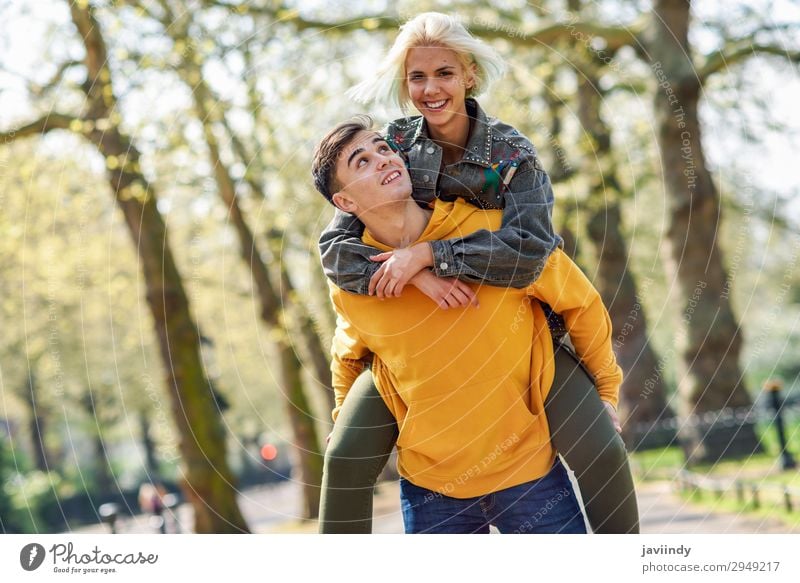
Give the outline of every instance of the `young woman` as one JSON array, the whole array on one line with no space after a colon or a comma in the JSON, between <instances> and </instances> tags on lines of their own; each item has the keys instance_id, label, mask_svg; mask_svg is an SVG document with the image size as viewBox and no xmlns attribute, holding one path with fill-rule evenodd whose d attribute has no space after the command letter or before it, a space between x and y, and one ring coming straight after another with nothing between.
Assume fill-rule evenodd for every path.
<instances>
[{"instance_id":1,"label":"young woman","mask_svg":"<svg viewBox=\"0 0 800 583\"><path fill-rule=\"evenodd\" d=\"M418 272L429 268L439 277L497 286L525 287L536 279L551 252L561 243L551 226L553 198L551 186L531 143L512 127L487 116L473 98L503 72L503 61L489 46L475 38L455 19L439 13L423 13L405 24L374 78L353 89L361 101L395 102L404 108L412 104L423 116L399 119L385 127L386 138L407 158L416 200L423 203L460 197L481 208L503 208L503 225L497 232L479 231L462 238L421 244L384 254L362 243L363 224L340 212L319 240L324 270L337 286L350 292L385 297L399 296L407 282L415 286ZM555 380L544 405L554 445L576 475L593 532L614 533L638 533L638 514L633 484L613 405L600 399L593 380L585 371L578 357L563 343L564 331L557 315L552 314L555 355ZM371 532L373 488L397 438L397 426L367 372L353 386L339 411L326 454L320 521L320 532ZM455 284L448 290L419 288L444 308L464 306L474 299L467 286Z\"/></svg>"}]
</instances>

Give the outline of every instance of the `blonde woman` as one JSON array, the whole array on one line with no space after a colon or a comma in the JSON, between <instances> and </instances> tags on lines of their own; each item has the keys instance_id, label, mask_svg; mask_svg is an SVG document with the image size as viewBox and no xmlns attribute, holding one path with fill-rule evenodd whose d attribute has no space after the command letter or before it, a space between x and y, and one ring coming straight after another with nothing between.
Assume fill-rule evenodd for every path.
<instances>
[{"instance_id":1,"label":"blonde woman","mask_svg":"<svg viewBox=\"0 0 800 583\"><path fill-rule=\"evenodd\" d=\"M391 103L417 109L422 115L392 121L382 132L388 142L406 159L416 201L428 206L436 199L450 201L461 198L482 209L503 209L500 230L479 230L461 238L426 242L383 252L362 243L363 225L351 215L339 211L319 241L324 270L336 286L350 292L390 299L401 295L406 284L413 285L444 309L456 308L475 309L476 296L469 284L524 288L534 282L561 240L551 226L553 195L550 182L530 141L512 127L487 115L474 98L503 73L504 63L491 47L472 36L456 19L439 13L422 13L405 24L374 76L351 91L359 101ZM595 532L638 533L638 514L631 476L615 410L621 378L614 375L591 378L580 359L565 343L563 320L546 306L554 341L555 376L544 405L554 446L576 475L590 524ZM397 424L382 400L369 372L362 373L335 412L336 421L326 454L320 522L320 532L371 532L373 488L397 438ZM485 351L491 367L492 346Z\"/></svg>"}]
</instances>

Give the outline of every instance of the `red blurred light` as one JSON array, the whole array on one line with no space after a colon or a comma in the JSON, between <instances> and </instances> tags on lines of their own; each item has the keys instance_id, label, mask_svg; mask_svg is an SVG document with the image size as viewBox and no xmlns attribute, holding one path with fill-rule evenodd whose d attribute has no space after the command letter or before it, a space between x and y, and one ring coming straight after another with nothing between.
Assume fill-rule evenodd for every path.
<instances>
[{"instance_id":1,"label":"red blurred light","mask_svg":"<svg viewBox=\"0 0 800 583\"><path fill-rule=\"evenodd\" d=\"M270 444L266 444L262 446L260 453L263 459L267 461L274 460L277 456L277 449L274 445Z\"/></svg>"}]
</instances>

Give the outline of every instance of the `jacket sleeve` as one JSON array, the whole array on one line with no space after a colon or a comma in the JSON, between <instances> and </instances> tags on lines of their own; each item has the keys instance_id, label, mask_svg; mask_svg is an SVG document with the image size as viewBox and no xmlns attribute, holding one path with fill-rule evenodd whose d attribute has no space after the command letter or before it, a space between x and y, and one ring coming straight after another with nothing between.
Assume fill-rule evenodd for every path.
<instances>
[{"instance_id":1,"label":"jacket sleeve","mask_svg":"<svg viewBox=\"0 0 800 583\"><path fill-rule=\"evenodd\" d=\"M483 283L496 286L524 288L537 279L549 255L562 241L554 231L551 222L554 199L551 183L547 174L535 159L527 159L510 180L506 194L501 228L496 231L480 230L462 238L431 242L434 259L433 269L436 275L442 277L454 276L469 283Z\"/></svg>"},{"instance_id":2,"label":"jacket sleeve","mask_svg":"<svg viewBox=\"0 0 800 583\"><path fill-rule=\"evenodd\" d=\"M612 327L609 315L602 301L600 294L573 261L560 249L556 249L549 258L538 280L528 288L529 295L549 304L554 311L563 317L577 354L594 378L600 398L617 407L623 370L618 366L612 347Z\"/></svg>"},{"instance_id":3,"label":"jacket sleeve","mask_svg":"<svg viewBox=\"0 0 800 583\"><path fill-rule=\"evenodd\" d=\"M380 263L371 261L369 257L381 253L378 249L364 244L361 240L364 230L363 224L354 216L337 209L334 218L328 225L319 240L320 255L324 272L329 279L340 288L349 292L367 296L370 278L380 267Z\"/></svg>"},{"instance_id":4,"label":"jacket sleeve","mask_svg":"<svg viewBox=\"0 0 800 583\"><path fill-rule=\"evenodd\" d=\"M332 412L332 417L335 422L347 394L358 376L365 370L368 361L372 356L371 352L361 338L356 329L344 315L345 311L342 307L341 298L343 294L347 293L330 284L331 290L331 295L337 316L336 327L333 337L331 352L332 357L331 361L332 381L335 399L335 406Z\"/></svg>"}]
</instances>

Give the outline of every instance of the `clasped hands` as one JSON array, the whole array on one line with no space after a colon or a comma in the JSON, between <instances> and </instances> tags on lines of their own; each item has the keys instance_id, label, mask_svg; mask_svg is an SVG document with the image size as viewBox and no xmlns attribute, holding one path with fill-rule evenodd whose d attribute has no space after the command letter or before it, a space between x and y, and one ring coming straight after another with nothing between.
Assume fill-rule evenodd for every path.
<instances>
[{"instance_id":1,"label":"clasped hands","mask_svg":"<svg viewBox=\"0 0 800 583\"><path fill-rule=\"evenodd\" d=\"M368 293L382 299L400 296L406 284L410 283L430 298L442 309L465 307L470 305L479 306L477 296L470 286L456 278L450 277L442 278L437 276L429 269L433 264L433 253L429 243L423 242L404 248L400 248L370 257L372 261L383 263L370 280Z\"/></svg>"}]
</instances>

